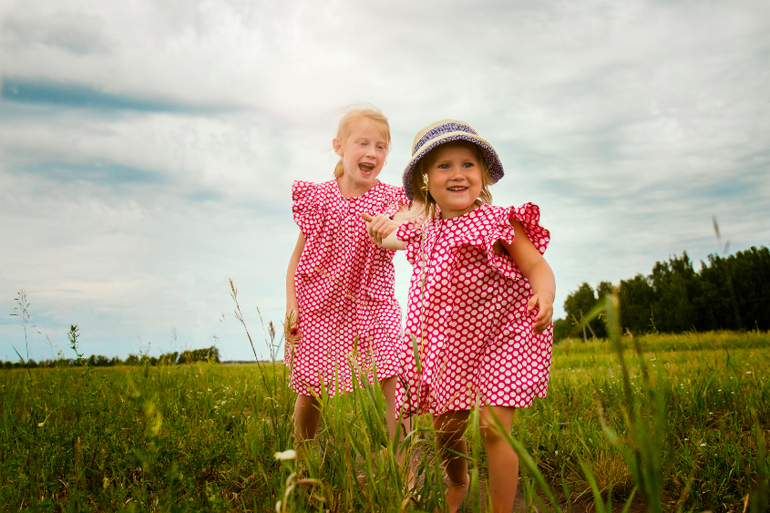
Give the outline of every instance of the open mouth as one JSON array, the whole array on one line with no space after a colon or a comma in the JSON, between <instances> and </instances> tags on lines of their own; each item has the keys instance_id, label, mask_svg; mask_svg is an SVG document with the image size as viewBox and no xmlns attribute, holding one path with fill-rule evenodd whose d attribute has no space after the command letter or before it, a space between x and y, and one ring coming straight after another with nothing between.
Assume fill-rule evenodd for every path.
<instances>
[{"instance_id":1,"label":"open mouth","mask_svg":"<svg viewBox=\"0 0 770 513\"><path fill-rule=\"evenodd\" d=\"M448 191L457 192L462 192L468 189L468 187L464 187L454 186L456 187L451 187L447 188Z\"/></svg>"},{"instance_id":2,"label":"open mouth","mask_svg":"<svg viewBox=\"0 0 770 513\"><path fill-rule=\"evenodd\" d=\"M374 164L364 163L359 163L359 168L362 172L367 173L368 173L372 172L374 168Z\"/></svg>"}]
</instances>

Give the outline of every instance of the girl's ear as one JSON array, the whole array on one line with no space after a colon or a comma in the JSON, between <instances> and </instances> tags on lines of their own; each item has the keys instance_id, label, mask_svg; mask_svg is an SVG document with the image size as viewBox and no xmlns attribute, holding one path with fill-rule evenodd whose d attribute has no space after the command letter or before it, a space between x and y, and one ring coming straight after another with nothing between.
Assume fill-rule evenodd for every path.
<instances>
[{"instance_id":1,"label":"girl's ear","mask_svg":"<svg viewBox=\"0 0 770 513\"><path fill-rule=\"evenodd\" d=\"M340 140L338 138L334 138L332 143L334 151L338 156L342 156L342 151L341 153L342 148L342 144Z\"/></svg>"}]
</instances>

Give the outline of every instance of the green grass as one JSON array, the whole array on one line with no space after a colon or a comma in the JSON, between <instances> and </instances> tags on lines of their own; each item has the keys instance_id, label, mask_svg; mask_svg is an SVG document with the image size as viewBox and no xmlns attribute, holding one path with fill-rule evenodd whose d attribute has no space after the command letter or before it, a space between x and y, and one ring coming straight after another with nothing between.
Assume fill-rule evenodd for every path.
<instances>
[{"instance_id":1,"label":"green grass","mask_svg":"<svg viewBox=\"0 0 770 513\"><path fill-rule=\"evenodd\" d=\"M421 417L413 452L419 487L411 493L391 453L381 449L388 444L383 419L384 401L378 390L368 387L341 397L323 400L322 429L300 474L295 474L294 461L276 461L274 453L292 448L292 415L294 396L286 387L286 370L281 364L219 365L211 363L185 366L21 369L0 372L0 511L274 511L279 500L284 511L408 511L432 511L442 504L441 470L437 465L429 419ZM609 498L618 512L631 494L650 511L765 511L768 507L768 461L766 455L770 422L770 333L713 333L617 338L624 348L625 375L613 343L569 340L555 347L549 396L516 413L511 442L522 450L522 485L519 493L531 503L569 511L573 502L601 512ZM478 443L470 442L471 468L483 488L485 459ZM466 511L482 511L478 492L466 500ZM552 491L556 506L547 497L544 487ZM472 426L468 437L477 441Z\"/></svg>"},{"instance_id":2,"label":"green grass","mask_svg":"<svg viewBox=\"0 0 770 513\"><path fill-rule=\"evenodd\" d=\"M681 505L684 510L743 511L743 500L749 493L758 500L766 501L768 472L760 443L766 443L770 421L770 382L765 375L770 363L769 336L765 333L711 333L695 336L647 336L638 341L643 350L629 370L629 384L636 405L649 404L652 394L661 413L664 430L657 442L662 448L660 462L662 482L659 491L662 510L672 510ZM586 461L593 470L600 488L612 491L620 497L626 497L638 482L618 446L608 443L607 430L617 433L621 442L634 446L635 441L622 438L630 435L623 409L624 388L617 358L606 342L584 344L576 341L569 341L555 350L554 373L547 400L538 404L529 412L528 431L518 434L525 447L530 447L542 467L553 470L564 470L574 495L587 495L588 487L578 460ZM655 429L655 421L649 415L640 435L648 435ZM646 381L643 375L643 364L649 373Z\"/></svg>"}]
</instances>

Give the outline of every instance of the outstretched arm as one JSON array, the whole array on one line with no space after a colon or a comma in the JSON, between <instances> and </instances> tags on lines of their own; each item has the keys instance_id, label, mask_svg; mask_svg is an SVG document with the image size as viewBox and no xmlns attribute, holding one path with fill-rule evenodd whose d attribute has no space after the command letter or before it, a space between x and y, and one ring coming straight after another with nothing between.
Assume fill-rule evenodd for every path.
<instances>
[{"instance_id":1,"label":"outstretched arm","mask_svg":"<svg viewBox=\"0 0 770 513\"><path fill-rule=\"evenodd\" d=\"M385 249L396 250L404 250L405 246L404 242L398 239L396 235L399 224L399 213L397 213L393 220L383 214L373 217L366 214L361 214L367 226L367 231L372 242L377 245Z\"/></svg>"},{"instance_id":2,"label":"outstretched arm","mask_svg":"<svg viewBox=\"0 0 770 513\"><path fill-rule=\"evenodd\" d=\"M521 224L517 221L511 221L515 235L514 242L510 244L500 241L524 276L529 280L533 293L528 302L527 308L529 313L537 308L537 314L533 321L533 332L542 333L552 323L553 307L553 302L555 298L555 280L553 272L547 262L528 238Z\"/></svg>"},{"instance_id":3,"label":"outstretched arm","mask_svg":"<svg viewBox=\"0 0 770 513\"><path fill-rule=\"evenodd\" d=\"M303 233L301 231L289 262L286 279L286 297L287 301L286 310L286 315L284 323L285 338L289 341L294 341L300 338L300 334L298 328L299 314L299 310L294 280L296 271L306 240Z\"/></svg>"}]
</instances>

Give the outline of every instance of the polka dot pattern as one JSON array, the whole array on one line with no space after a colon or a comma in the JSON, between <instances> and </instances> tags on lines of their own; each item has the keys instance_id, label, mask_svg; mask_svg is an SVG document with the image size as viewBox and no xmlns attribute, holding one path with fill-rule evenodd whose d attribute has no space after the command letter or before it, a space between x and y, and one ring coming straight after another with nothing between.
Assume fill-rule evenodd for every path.
<instances>
[{"instance_id":1,"label":"polka dot pattern","mask_svg":"<svg viewBox=\"0 0 770 513\"><path fill-rule=\"evenodd\" d=\"M401 337L401 310L394 296L394 269L392 261L395 252L381 249L370 242L360 213L391 215L407 202L403 189L380 183L359 197L344 197L340 192L336 180L318 184L296 180L293 185L293 217L307 240L295 273L295 285L299 309L299 323L302 339L286 348L285 362L290 368L290 389L307 396L311 393L332 395L353 390L355 376L358 382L365 379L371 382L400 374L400 365L396 348Z\"/></svg>"},{"instance_id":2,"label":"polka dot pattern","mask_svg":"<svg viewBox=\"0 0 770 513\"><path fill-rule=\"evenodd\" d=\"M528 281L506 253L498 254L492 248L498 240L513 243L514 230L509 221L519 220L527 236L542 254L550 241L550 233L539 225L539 207L528 203L519 208L507 208L485 205L456 218L443 220L436 216L423 224L421 218L399 227L398 238L406 242L406 255L413 267L408 300L406 329L401 348L403 381L397 392L397 406L409 415L424 413L439 415L447 411L468 410L478 405L530 407L534 398L546 396L549 377L553 336L552 327L537 336L530 330L535 313L527 314L526 305L532 292Z\"/></svg>"}]
</instances>

